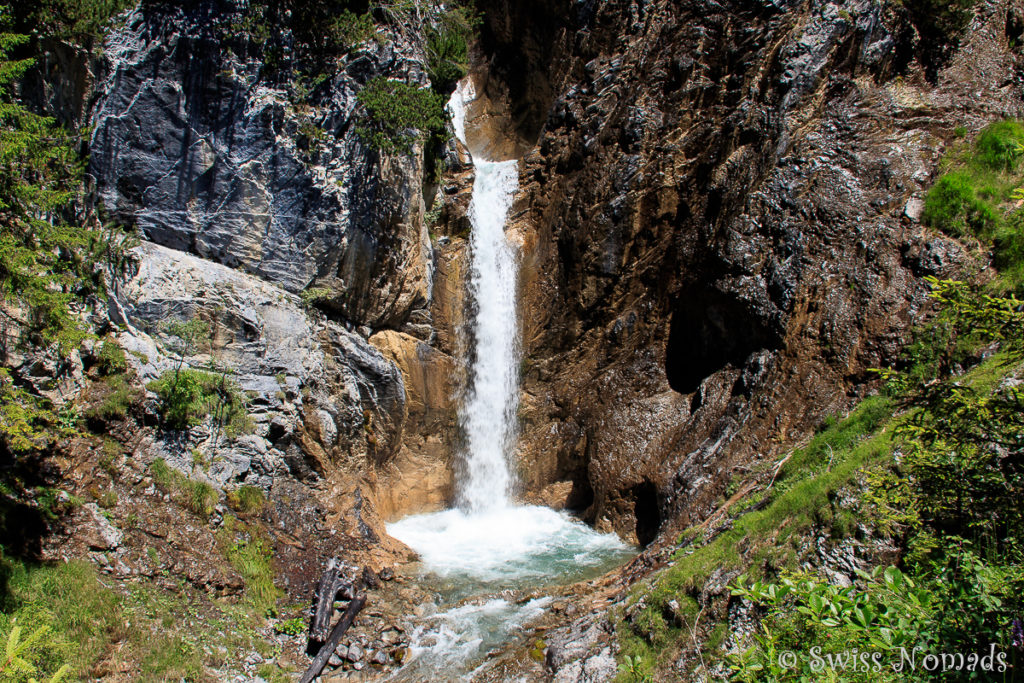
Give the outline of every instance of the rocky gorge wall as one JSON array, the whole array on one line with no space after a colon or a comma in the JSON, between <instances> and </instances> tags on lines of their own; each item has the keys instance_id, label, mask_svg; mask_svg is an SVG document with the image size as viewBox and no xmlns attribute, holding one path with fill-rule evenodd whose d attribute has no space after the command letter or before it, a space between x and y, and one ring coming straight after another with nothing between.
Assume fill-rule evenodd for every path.
<instances>
[{"instance_id":1,"label":"rocky gorge wall","mask_svg":"<svg viewBox=\"0 0 1024 683\"><path fill-rule=\"evenodd\" d=\"M896 4L867 2L623 2L539 4L525 1L485 4L487 20L481 40L492 98L511 101L511 118L528 152L524 160L512 224L524 245L521 291L525 347L519 464L526 485L540 500L584 508L587 521L643 541L706 516L734 474L802 438L828 414L841 412L870 385L868 369L892 362L927 297L922 275L953 276L975 268L959 245L920 226L921 199L957 126L974 132L996 118L1021 115L1021 81L1013 25L1021 10L1018 2L980 2L961 39L928 33L917 15Z\"/></svg>"},{"instance_id":2,"label":"rocky gorge wall","mask_svg":"<svg viewBox=\"0 0 1024 683\"><path fill-rule=\"evenodd\" d=\"M57 43L43 55L40 70L30 75L40 106L70 124L92 126L88 170L95 200L110 221L137 228L142 243L132 250L128 275L116 278L108 311L93 323L99 331L111 330L142 385L179 365L165 323L198 318L208 324L212 337L191 351L186 365L226 372L247 396L252 432L229 440L208 420L180 432L161 428L158 399L149 391L130 448L143 468L155 459L226 492L247 484L266 491L286 534L297 534L306 546L300 562L287 538L276 549L296 576L292 586L303 591L326 557L344 547L348 558L379 568L407 554L384 534L382 520L446 506L452 497L452 448L459 375L456 359L463 304L464 239L451 238L434 248L424 216L437 188L420 141L407 151L383 152L368 145L358 131L367 115L356 94L377 76L428 88L423 38L381 25L380 34L353 47L321 75L307 73L287 26L272 26L285 53L277 56L247 21L253 16L249 4L217 0L186 3L143 2L120 17L96 54Z\"/></svg>"},{"instance_id":3,"label":"rocky gorge wall","mask_svg":"<svg viewBox=\"0 0 1024 683\"><path fill-rule=\"evenodd\" d=\"M1010 46L1018 5L982 2L955 49L939 48L911 11L879 2L549 3L480 3L484 16L471 73L479 94L470 146L492 158L521 158L520 188L510 225L523 250L520 292L524 347L518 470L526 498L583 510L587 521L643 543L706 514L736 471L798 441L826 415L843 410L870 385L867 369L891 361L927 298L921 276L961 274L971 261L959 246L920 227L920 200L956 127L976 130L995 117L1020 115L1018 55ZM106 213L142 232L133 273L118 289L108 315L143 382L171 367L163 321L197 317L210 323L214 337L189 362L227 368L250 395L255 432L225 445L203 426L179 438L156 430L138 452L190 471L189 452L198 445L217 450L205 477L220 487L300 482L310 501L332 500L338 521L368 500L376 528L350 522L369 547L380 538L380 521L449 504L458 438L455 415L462 378L466 209L473 178L463 152L448 144L441 178L428 177L422 145L405 154L373 151L359 136L359 90L378 75L427 86L424 46L396 30L356 46L310 88L270 63L255 38L238 28L246 8L227 1L139 5L108 35L101 57L56 49L48 53L44 104L68 121L93 125L89 172Z\"/></svg>"}]
</instances>

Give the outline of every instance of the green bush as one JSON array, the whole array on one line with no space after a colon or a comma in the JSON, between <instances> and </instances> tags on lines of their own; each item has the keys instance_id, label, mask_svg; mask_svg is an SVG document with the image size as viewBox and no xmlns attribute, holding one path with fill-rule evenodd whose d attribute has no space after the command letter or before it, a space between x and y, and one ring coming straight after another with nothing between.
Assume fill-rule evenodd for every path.
<instances>
[{"instance_id":1,"label":"green bush","mask_svg":"<svg viewBox=\"0 0 1024 683\"><path fill-rule=\"evenodd\" d=\"M174 429L182 429L198 424L206 417L212 415L217 423L230 438L251 429L245 397L234 382L224 373L216 374L188 368L167 371L156 380L149 383L148 388L160 397L162 417L166 425Z\"/></svg>"},{"instance_id":2,"label":"green bush","mask_svg":"<svg viewBox=\"0 0 1024 683\"><path fill-rule=\"evenodd\" d=\"M346 52L362 43L375 34L376 28L372 16L369 12L362 14L357 14L348 9L344 9L332 19L328 28L328 37L334 48Z\"/></svg>"},{"instance_id":3,"label":"green bush","mask_svg":"<svg viewBox=\"0 0 1024 683\"><path fill-rule=\"evenodd\" d=\"M372 147L381 151L407 153L412 149L413 144L428 134L439 134L444 130L446 122L443 96L428 89L423 89L400 82L380 77L369 82L357 96L360 103L366 108L368 115L368 125L357 128L357 132L364 141Z\"/></svg>"},{"instance_id":4,"label":"green bush","mask_svg":"<svg viewBox=\"0 0 1024 683\"><path fill-rule=\"evenodd\" d=\"M29 22L34 24L33 28L41 29L41 33L66 39L82 42L96 39L101 36L115 15L133 5L133 0L39 0L33 3L24 3L35 7L19 8L19 13Z\"/></svg>"},{"instance_id":5,"label":"green bush","mask_svg":"<svg viewBox=\"0 0 1024 683\"><path fill-rule=\"evenodd\" d=\"M872 574L860 573L858 586L845 588L823 582L808 574L785 573L778 583L747 582L741 577L734 586L732 595L745 598L767 610L751 648L731 654L728 658L734 681L764 682L814 680L823 673L814 660L853 651L878 653L886 663L899 660L899 649L927 645L931 625L929 612L930 596L895 567L879 568ZM883 671L872 671L869 666L866 672L844 671L844 681L904 680L887 668ZM780 665L778 654L783 651L795 652L796 660L792 665Z\"/></svg>"},{"instance_id":6,"label":"green bush","mask_svg":"<svg viewBox=\"0 0 1024 683\"><path fill-rule=\"evenodd\" d=\"M428 72L434 89L442 93L451 92L459 80L465 76L468 70L468 44L472 39L480 20L472 8L454 7L442 13L438 18L435 25L427 28L426 33L427 42Z\"/></svg>"},{"instance_id":7,"label":"green bush","mask_svg":"<svg viewBox=\"0 0 1024 683\"><path fill-rule=\"evenodd\" d=\"M127 372L128 368L127 358L124 352L114 339L106 339L103 342L96 356L96 364L97 368L102 375L112 375Z\"/></svg>"}]
</instances>

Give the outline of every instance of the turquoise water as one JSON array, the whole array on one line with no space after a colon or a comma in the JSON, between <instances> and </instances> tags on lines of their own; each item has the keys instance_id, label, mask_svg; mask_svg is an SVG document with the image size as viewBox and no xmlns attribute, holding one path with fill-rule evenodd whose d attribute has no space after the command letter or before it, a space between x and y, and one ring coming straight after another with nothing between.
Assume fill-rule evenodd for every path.
<instances>
[{"instance_id":1,"label":"turquoise water","mask_svg":"<svg viewBox=\"0 0 1024 683\"><path fill-rule=\"evenodd\" d=\"M388 533L416 550L421 556L419 586L435 593L436 601L428 606L413 630L407 662L393 680L456 680L469 675L473 668L481 663L489 651L522 635L524 626L541 615L551 600L545 597L519 602L505 591L529 592L597 577L630 559L637 551L613 534L601 534L568 515L543 507L509 505L470 515L458 509L409 517L388 526Z\"/></svg>"}]
</instances>

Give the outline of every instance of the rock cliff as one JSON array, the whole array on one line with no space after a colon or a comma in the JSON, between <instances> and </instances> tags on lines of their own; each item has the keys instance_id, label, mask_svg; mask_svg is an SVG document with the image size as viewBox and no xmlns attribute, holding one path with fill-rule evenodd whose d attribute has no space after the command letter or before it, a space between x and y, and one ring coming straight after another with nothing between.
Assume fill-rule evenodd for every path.
<instances>
[{"instance_id":1,"label":"rock cliff","mask_svg":"<svg viewBox=\"0 0 1024 683\"><path fill-rule=\"evenodd\" d=\"M1009 27L1020 8L1005 2L981 3L955 52L941 56L938 42L954 39L927 33L914 14L892 3L658 2L556 3L538 23L539 6L524 2L486 3L488 20L481 42L489 66L488 93L512 102L511 120L530 150L524 160L513 226L523 241L522 305L525 344L522 459L528 489L543 490L554 482L570 482L569 503L587 508L587 520L648 542L662 529L705 516L732 473L801 438L825 416L845 409L871 379L866 369L891 361L926 299L922 276L960 273L966 257L957 245L919 226L920 201L957 126L975 130L997 117L1021 115L1021 81Z\"/></svg>"}]
</instances>

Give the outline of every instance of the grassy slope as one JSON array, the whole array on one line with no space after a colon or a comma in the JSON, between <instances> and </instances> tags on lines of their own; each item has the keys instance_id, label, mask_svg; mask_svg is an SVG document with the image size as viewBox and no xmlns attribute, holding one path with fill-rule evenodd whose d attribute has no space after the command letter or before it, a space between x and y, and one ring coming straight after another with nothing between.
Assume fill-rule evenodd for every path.
<instances>
[{"instance_id":1,"label":"grassy slope","mask_svg":"<svg viewBox=\"0 0 1024 683\"><path fill-rule=\"evenodd\" d=\"M846 418L826 427L807 446L791 452L769 489L771 469L753 476L758 482L747 496L730 510L732 524L716 535L700 526L689 529L680 537L681 547L668 567L635 587L623 613L618 616L617 631L622 657L640 658L640 665L623 668L619 681L645 680L647 676L666 673L683 652L690 651L692 664L710 666L724 656L721 646L729 629L725 609L729 593L719 597L717 607L700 606L697 597L716 572L760 578L783 569L792 569L811 558L806 557L812 532L826 530L836 542L853 536L859 524L872 522L864 509L854 517L845 498L864 492L863 475L873 467L889 468L893 463L893 430L913 413L899 411L894 402L883 396L871 396L860 403ZM1021 366L1007 365L1001 356L995 356L964 375L961 381L988 390Z\"/></svg>"}]
</instances>

